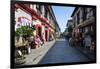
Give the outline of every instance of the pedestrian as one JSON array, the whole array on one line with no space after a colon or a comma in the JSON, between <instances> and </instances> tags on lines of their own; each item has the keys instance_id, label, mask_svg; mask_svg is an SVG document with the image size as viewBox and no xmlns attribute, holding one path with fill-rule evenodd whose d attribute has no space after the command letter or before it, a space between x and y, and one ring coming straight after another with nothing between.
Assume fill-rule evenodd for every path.
<instances>
[{"instance_id":1,"label":"pedestrian","mask_svg":"<svg viewBox=\"0 0 100 69\"><path fill-rule=\"evenodd\" d=\"M43 44L44 44L45 40L44 39L44 34L43 32L40 38Z\"/></svg>"},{"instance_id":2,"label":"pedestrian","mask_svg":"<svg viewBox=\"0 0 100 69\"><path fill-rule=\"evenodd\" d=\"M29 38L29 47L30 45L32 49L33 48L35 47L35 39L34 35L31 35Z\"/></svg>"},{"instance_id":3,"label":"pedestrian","mask_svg":"<svg viewBox=\"0 0 100 69\"><path fill-rule=\"evenodd\" d=\"M42 41L41 41L39 36L37 34L35 37L36 48L38 48L43 44Z\"/></svg>"},{"instance_id":4,"label":"pedestrian","mask_svg":"<svg viewBox=\"0 0 100 69\"><path fill-rule=\"evenodd\" d=\"M75 38L71 37L69 39L69 44L70 46L74 46L74 39Z\"/></svg>"},{"instance_id":5,"label":"pedestrian","mask_svg":"<svg viewBox=\"0 0 100 69\"><path fill-rule=\"evenodd\" d=\"M85 49L90 51L90 47L92 46L91 43L91 36L90 38L89 34L86 34L84 38Z\"/></svg>"},{"instance_id":6,"label":"pedestrian","mask_svg":"<svg viewBox=\"0 0 100 69\"><path fill-rule=\"evenodd\" d=\"M78 44L78 36L76 36L75 39L75 45L77 48Z\"/></svg>"},{"instance_id":7,"label":"pedestrian","mask_svg":"<svg viewBox=\"0 0 100 69\"><path fill-rule=\"evenodd\" d=\"M90 47L90 51L93 52L95 52L95 46L94 42L92 42L92 46Z\"/></svg>"},{"instance_id":8,"label":"pedestrian","mask_svg":"<svg viewBox=\"0 0 100 69\"><path fill-rule=\"evenodd\" d=\"M79 38L79 47L83 47L83 40L82 33L80 33Z\"/></svg>"},{"instance_id":9,"label":"pedestrian","mask_svg":"<svg viewBox=\"0 0 100 69\"><path fill-rule=\"evenodd\" d=\"M72 38L70 36L69 40L69 44L71 47Z\"/></svg>"},{"instance_id":10,"label":"pedestrian","mask_svg":"<svg viewBox=\"0 0 100 69\"><path fill-rule=\"evenodd\" d=\"M81 46L84 47L84 43L85 33L82 33L82 42Z\"/></svg>"}]
</instances>

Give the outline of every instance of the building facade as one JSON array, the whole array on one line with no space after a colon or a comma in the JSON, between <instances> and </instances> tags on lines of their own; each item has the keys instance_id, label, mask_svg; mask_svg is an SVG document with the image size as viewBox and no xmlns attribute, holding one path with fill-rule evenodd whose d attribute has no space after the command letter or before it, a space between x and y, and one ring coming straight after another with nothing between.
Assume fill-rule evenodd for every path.
<instances>
[{"instance_id":1,"label":"building facade","mask_svg":"<svg viewBox=\"0 0 100 69\"><path fill-rule=\"evenodd\" d=\"M64 30L64 35L68 37L71 37L71 34L74 27L73 20L71 19L70 18L67 22L65 32Z\"/></svg>"},{"instance_id":2,"label":"building facade","mask_svg":"<svg viewBox=\"0 0 100 69\"><path fill-rule=\"evenodd\" d=\"M73 20L71 19L69 20L68 20L66 25L67 27L72 26L73 26Z\"/></svg>"},{"instance_id":3,"label":"building facade","mask_svg":"<svg viewBox=\"0 0 100 69\"><path fill-rule=\"evenodd\" d=\"M32 4L22 4L18 3L20 4L15 4L15 31L16 29L16 28L20 28L20 26L29 26L30 27L35 26L35 30L34 33L33 31L34 35L39 35L39 37L41 37L45 39L45 41L49 41L50 38L53 38L54 39L56 34L54 34L60 31L60 29L58 25L54 14L51 6L47 5Z\"/></svg>"},{"instance_id":4,"label":"building facade","mask_svg":"<svg viewBox=\"0 0 100 69\"><path fill-rule=\"evenodd\" d=\"M95 43L96 39L96 18L95 20L96 16L96 12L95 8L91 7L76 7L71 16L73 19L74 26L72 35L74 36L78 36L80 32L81 33L85 33L84 34L88 33L92 38L94 41Z\"/></svg>"}]
</instances>

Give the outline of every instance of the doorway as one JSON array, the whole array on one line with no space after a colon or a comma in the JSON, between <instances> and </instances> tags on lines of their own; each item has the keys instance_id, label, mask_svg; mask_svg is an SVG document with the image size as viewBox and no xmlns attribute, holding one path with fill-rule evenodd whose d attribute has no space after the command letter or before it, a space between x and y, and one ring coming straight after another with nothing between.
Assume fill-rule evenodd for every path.
<instances>
[{"instance_id":1,"label":"doorway","mask_svg":"<svg viewBox=\"0 0 100 69\"><path fill-rule=\"evenodd\" d=\"M47 34L48 36L47 30L45 30L45 39L47 42Z\"/></svg>"},{"instance_id":2,"label":"doorway","mask_svg":"<svg viewBox=\"0 0 100 69\"><path fill-rule=\"evenodd\" d=\"M41 36L41 29L42 31L41 27L38 27L38 34L40 38Z\"/></svg>"}]
</instances>

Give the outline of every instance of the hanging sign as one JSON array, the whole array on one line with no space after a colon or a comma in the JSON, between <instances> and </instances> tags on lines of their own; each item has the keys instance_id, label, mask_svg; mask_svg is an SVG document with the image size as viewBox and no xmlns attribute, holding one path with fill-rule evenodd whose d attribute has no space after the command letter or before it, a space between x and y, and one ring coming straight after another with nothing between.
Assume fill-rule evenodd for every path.
<instances>
[{"instance_id":1,"label":"hanging sign","mask_svg":"<svg viewBox=\"0 0 100 69\"><path fill-rule=\"evenodd\" d=\"M19 17L18 20L18 22L20 22L22 26L27 26L31 27L33 25L29 22L31 21L26 17Z\"/></svg>"}]
</instances>

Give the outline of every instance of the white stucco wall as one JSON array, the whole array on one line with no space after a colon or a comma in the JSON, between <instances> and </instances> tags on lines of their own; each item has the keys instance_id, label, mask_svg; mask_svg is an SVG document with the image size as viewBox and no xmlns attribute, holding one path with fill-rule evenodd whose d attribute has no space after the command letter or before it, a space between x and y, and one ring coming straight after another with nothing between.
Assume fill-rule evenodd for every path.
<instances>
[{"instance_id":1,"label":"white stucco wall","mask_svg":"<svg viewBox=\"0 0 100 69\"><path fill-rule=\"evenodd\" d=\"M25 17L29 19L30 20L24 20L26 19L22 20L23 22L27 21L25 22L29 21L29 23L32 23L32 19L31 15L27 13L19 8L18 8L16 12L15 10L15 23L16 21L15 29L15 31L18 26L16 25L19 24L18 19L20 17Z\"/></svg>"},{"instance_id":2,"label":"white stucco wall","mask_svg":"<svg viewBox=\"0 0 100 69\"><path fill-rule=\"evenodd\" d=\"M38 20L33 21L35 20L31 21L34 23L32 23L33 25L40 24L41 26L41 22L42 21Z\"/></svg>"}]
</instances>

